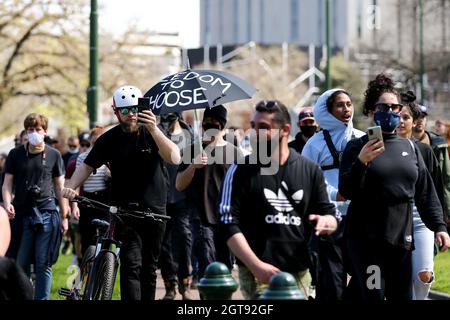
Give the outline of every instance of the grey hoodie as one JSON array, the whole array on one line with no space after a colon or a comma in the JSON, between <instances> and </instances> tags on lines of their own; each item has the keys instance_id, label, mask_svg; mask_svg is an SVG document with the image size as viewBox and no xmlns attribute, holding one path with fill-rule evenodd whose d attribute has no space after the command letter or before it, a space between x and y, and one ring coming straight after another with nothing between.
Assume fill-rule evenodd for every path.
<instances>
[{"instance_id":1,"label":"grey hoodie","mask_svg":"<svg viewBox=\"0 0 450 320\"><path fill-rule=\"evenodd\" d=\"M336 91L344 89L335 88L327 91L322 94L317 101L313 109L315 120L321 128L329 131L333 143L336 149L339 153L343 152L348 141L354 138L358 138L366 134L359 130L353 128L352 119L346 124L334 117L328 110L326 104L327 99ZM333 164L333 158L327 145L322 130L309 139L303 149L301 155L315 162L321 166ZM337 169L325 170L324 174L327 185L327 190L332 200L342 215L346 215L349 201L341 202L336 201L336 197L338 192L339 172L338 168Z\"/></svg>"}]
</instances>

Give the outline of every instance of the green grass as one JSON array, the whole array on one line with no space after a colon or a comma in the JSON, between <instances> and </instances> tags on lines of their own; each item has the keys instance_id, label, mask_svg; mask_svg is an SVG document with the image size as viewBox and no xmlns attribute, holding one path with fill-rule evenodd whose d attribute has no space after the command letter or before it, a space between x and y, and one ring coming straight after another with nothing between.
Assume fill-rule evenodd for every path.
<instances>
[{"instance_id":1,"label":"green grass","mask_svg":"<svg viewBox=\"0 0 450 320\"><path fill-rule=\"evenodd\" d=\"M63 300L66 298L59 295L58 292L59 288L69 288L68 283L69 285L71 281L76 275L77 269L73 267L69 267L70 263L72 260L72 254L60 254L57 263L53 267L53 272L52 285L50 297L50 300ZM120 300L120 291L119 280L120 276L118 271L113 294L113 300Z\"/></svg>"},{"instance_id":2,"label":"green grass","mask_svg":"<svg viewBox=\"0 0 450 320\"><path fill-rule=\"evenodd\" d=\"M72 254L67 255L61 254L57 262L53 267L53 277L50 300L63 300L64 298L58 294L58 289L62 287L67 288L67 281L71 276L73 279L74 270L68 268L72 259ZM448 293L450 294L450 252L443 253L439 253L435 259L435 269L436 281L433 283L432 290ZM119 272L118 272L113 295L113 300L120 300Z\"/></svg>"},{"instance_id":3,"label":"green grass","mask_svg":"<svg viewBox=\"0 0 450 320\"><path fill-rule=\"evenodd\" d=\"M435 276L436 280L432 286L432 290L441 292L450 293L450 252L443 253L439 253L435 258Z\"/></svg>"}]
</instances>

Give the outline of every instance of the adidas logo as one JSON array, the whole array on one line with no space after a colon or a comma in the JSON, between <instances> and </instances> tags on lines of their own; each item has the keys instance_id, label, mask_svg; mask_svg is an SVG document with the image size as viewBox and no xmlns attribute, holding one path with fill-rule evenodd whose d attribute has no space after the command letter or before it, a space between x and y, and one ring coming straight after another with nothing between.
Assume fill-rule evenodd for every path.
<instances>
[{"instance_id":1,"label":"adidas logo","mask_svg":"<svg viewBox=\"0 0 450 320\"><path fill-rule=\"evenodd\" d=\"M266 223L271 224L280 224L289 225L300 226L301 224L301 218L297 216L292 216L288 214L285 216L280 212L276 215L266 215L265 219Z\"/></svg>"},{"instance_id":2,"label":"adidas logo","mask_svg":"<svg viewBox=\"0 0 450 320\"><path fill-rule=\"evenodd\" d=\"M271 224L275 223L276 224L294 225L299 226L301 223L301 218L296 216L292 216L288 214L284 215L283 213L288 213L294 210L294 209L284 193L281 188L278 190L278 194L269 189L264 188L264 195L273 208L279 213L275 215L266 215L265 219L266 223ZM294 193L292 197L295 203L299 203L303 198L303 190L301 189ZM288 189L286 184L283 180L282 184Z\"/></svg>"}]
</instances>

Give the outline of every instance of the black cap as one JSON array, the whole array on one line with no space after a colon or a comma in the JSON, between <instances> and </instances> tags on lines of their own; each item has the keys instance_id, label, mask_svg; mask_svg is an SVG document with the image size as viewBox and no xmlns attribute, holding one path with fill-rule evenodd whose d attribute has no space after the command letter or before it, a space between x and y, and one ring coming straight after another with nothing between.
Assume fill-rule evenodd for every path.
<instances>
[{"instance_id":1,"label":"black cap","mask_svg":"<svg viewBox=\"0 0 450 320\"><path fill-rule=\"evenodd\" d=\"M85 141L89 142L89 138L90 134L89 132L81 132L78 136L79 141L80 143L84 141Z\"/></svg>"},{"instance_id":2,"label":"black cap","mask_svg":"<svg viewBox=\"0 0 450 320\"><path fill-rule=\"evenodd\" d=\"M58 140L52 137L53 136L46 135L44 138L44 142L49 145L53 144L58 143Z\"/></svg>"},{"instance_id":3,"label":"black cap","mask_svg":"<svg viewBox=\"0 0 450 320\"><path fill-rule=\"evenodd\" d=\"M227 109L222 105L217 105L217 106L210 108L206 108L203 117L203 119L210 117L214 119L218 120L222 127L224 128L227 122Z\"/></svg>"},{"instance_id":4,"label":"black cap","mask_svg":"<svg viewBox=\"0 0 450 320\"><path fill-rule=\"evenodd\" d=\"M300 113L299 113L298 117L298 121L301 122L307 120L316 120L314 119L313 108L311 107L304 107Z\"/></svg>"}]
</instances>

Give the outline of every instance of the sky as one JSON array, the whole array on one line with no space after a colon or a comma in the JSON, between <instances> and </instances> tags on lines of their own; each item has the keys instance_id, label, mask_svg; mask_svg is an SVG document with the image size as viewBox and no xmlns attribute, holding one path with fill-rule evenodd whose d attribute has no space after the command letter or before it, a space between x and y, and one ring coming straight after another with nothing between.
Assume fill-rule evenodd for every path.
<instances>
[{"instance_id":1,"label":"sky","mask_svg":"<svg viewBox=\"0 0 450 320\"><path fill-rule=\"evenodd\" d=\"M131 22L135 22L139 28L163 32L178 32L182 27L181 23L184 18L183 16L188 10L189 6L193 4L192 0L98 0L99 12L99 21L100 27L110 31L116 34L119 34L125 31L125 26Z\"/></svg>"}]
</instances>

